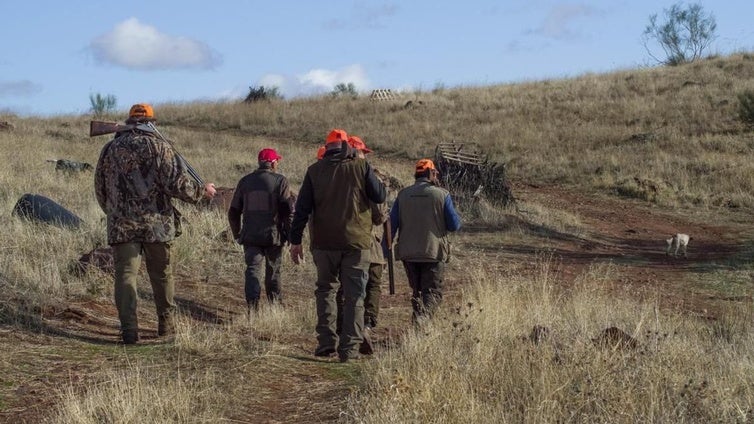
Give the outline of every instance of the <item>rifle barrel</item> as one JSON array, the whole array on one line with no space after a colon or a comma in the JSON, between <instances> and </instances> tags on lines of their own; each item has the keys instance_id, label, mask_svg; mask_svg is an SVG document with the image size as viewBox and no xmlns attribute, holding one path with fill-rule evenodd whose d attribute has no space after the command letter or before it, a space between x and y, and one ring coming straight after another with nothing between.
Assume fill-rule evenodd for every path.
<instances>
[{"instance_id":1,"label":"rifle barrel","mask_svg":"<svg viewBox=\"0 0 754 424\"><path fill-rule=\"evenodd\" d=\"M393 256L391 222L389 217L383 225L384 237L387 247L387 258L388 268L389 290L390 295L395 295L394 263Z\"/></svg>"},{"instance_id":2,"label":"rifle barrel","mask_svg":"<svg viewBox=\"0 0 754 424\"><path fill-rule=\"evenodd\" d=\"M164 137L157 129L152 122L148 122L146 125L161 139L166 142L172 146L174 150L176 155L186 168L189 174L199 185L204 186L204 182L197 172L180 153L178 153L172 141Z\"/></svg>"}]
</instances>

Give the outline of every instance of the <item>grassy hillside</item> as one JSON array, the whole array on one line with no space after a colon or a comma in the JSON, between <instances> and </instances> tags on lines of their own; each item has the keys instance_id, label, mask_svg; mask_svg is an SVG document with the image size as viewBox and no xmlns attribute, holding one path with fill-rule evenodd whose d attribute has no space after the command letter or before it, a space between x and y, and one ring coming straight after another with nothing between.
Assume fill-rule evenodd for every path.
<instances>
[{"instance_id":1,"label":"grassy hillside","mask_svg":"<svg viewBox=\"0 0 754 424\"><path fill-rule=\"evenodd\" d=\"M165 124L281 139L296 140L316 145L330 127L343 127L362 136L382 153L393 153L413 159L433 154L436 143L451 140L479 143L496 160L507 162L511 177L537 184L567 184L590 190L601 190L669 205L752 207L752 169L747 157L754 147L754 133L739 121L737 94L754 87L754 55L744 54L707 60L682 66L621 71L603 75L586 75L571 79L496 86L436 90L405 95L401 100L383 103L360 99L321 99L251 104L178 105L160 109Z\"/></svg>"},{"instance_id":2,"label":"grassy hillside","mask_svg":"<svg viewBox=\"0 0 754 424\"><path fill-rule=\"evenodd\" d=\"M504 162L516 190L543 190L522 199L517 210L497 210L485 204L460 204L466 227L455 239L458 259L448 266L446 306L436 321L418 331L409 330L409 295L399 268L399 296L386 297L379 353L370 361L345 365L314 359L313 263L294 266L284 258L286 308L265 307L250 319L243 314L241 248L221 236L227 225L223 212L179 204L188 225L174 244L175 267L182 314L176 339L166 344L153 336L156 318L145 277L139 311L146 342L132 349L119 346L111 276L98 272L75 275L69 265L84 252L105 244L104 215L94 200L92 173L69 175L57 172L47 159L70 159L94 164L107 137L88 138L90 116L64 116L46 119L0 116L13 127L0 130L0 247L0 380L0 421L105 422L262 422L278 419L284 422L638 422L749 422L754 416L754 350L750 253L754 252L754 233L745 225L754 206L754 132L739 119L737 94L754 87L754 55L741 54L675 67L630 70L558 80L416 92L392 101L321 98L254 103L199 103L154 105L159 128L207 181L230 187L256 166L256 152L273 146L283 155L282 168L296 190L325 135L334 126L360 136L376 151L369 160L404 183L410 183L414 159L433 155L437 142L454 140L479 144L494 160ZM21 221L9 213L22 193L43 194L82 217L84 226L75 231ZM662 253L662 239L674 228L694 229L690 259L671 262ZM592 339L610 325L620 326L640 342L636 349L600 345ZM552 336L541 344L526 339L533 325L547 325Z\"/></svg>"}]
</instances>

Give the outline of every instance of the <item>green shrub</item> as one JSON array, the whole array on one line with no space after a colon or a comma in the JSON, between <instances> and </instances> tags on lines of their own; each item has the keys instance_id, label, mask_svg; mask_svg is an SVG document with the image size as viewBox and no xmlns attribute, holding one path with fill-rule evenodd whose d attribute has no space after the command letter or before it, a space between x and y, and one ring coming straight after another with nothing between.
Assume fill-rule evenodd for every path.
<instances>
[{"instance_id":1,"label":"green shrub","mask_svg":"<svg viewBox=\"0 0 754 424\"><path fill-rule=\"evenodd\" d=\"M341 83L337 84L331 92L330 95L333 97L349 97L353 99L357 98L358 94L355 85L351 82L347 83L349 84Z\"/></svg>"},{"instance_id":2,"label":"green shrub","mask_svg":"<svg viewBox=\"0 0 754 424\"><path fill-rule=\"evenodd\" d=\"M90 100L91 110L94 115L98 117L115 110L117 103L117 99L115 95L110 95L103 96L99 93L94 94L90 94L89 98Z\"/></svg>"},{"instance_id":3,"label":"green shrub","mask_svg":"<svg viewBox=\"0 0 754 424\"><path fill-rule=\"evenodd\" d=\"M251 103L265 100L282 99L282 96L279 92L279 88L274 86L273 87L257 86L249 86L249 92L244 100L245 103Z\"/></svg>"}]
</instances>

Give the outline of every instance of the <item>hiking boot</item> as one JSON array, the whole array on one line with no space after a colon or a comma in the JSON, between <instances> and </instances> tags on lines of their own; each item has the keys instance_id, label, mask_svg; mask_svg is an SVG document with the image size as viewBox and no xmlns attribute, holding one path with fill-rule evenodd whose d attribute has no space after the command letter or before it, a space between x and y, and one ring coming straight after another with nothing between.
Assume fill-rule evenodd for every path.
<instances>
[{"instance_id":1,"label":"hiking boot","mask_svg":"<svg viewBox=\"0 0 754 424\"><path fill-rule=\"evenodd\" d=\"M371 329L368 327L366 327L363 333L363 340L359 348L359 353L365 355L371 355L374 353L373 344L371 340Z\"/></svg>"},{"instance_id":2,"label":"hiking boot","mask_svg":"<svg viewBox=\"0 0 754 424\"><path fill-rule=\"evenodd\" d=\"M360 353L352 352L351 353L343 354L339 354L339 362L344 363L351 361L362 359L363 359L363 357Z\"/></svg>"},{"instance_id":3,"label":"hiking boot","mask_svg":"<svg viewBox=\"0 0 754 424\"><path fill-rule=\"evenodd\" d=\"M121 335L123 343L127 345L129 345L136 344L139 339L138 330L136 329L130 329L126 330L123 330Z\"/></svg>"},{"instance_id":4,"label":"hiking boot","mask_svg":"<svg viewBox=\"0 0 754 424\"><path fill-rule=\"evenodd\" d=\"M259 299L254 299L247 301L248 313L250 314L254 312L258 312L259 308Z\"/></svg>"},{"instance_id":5,"label":"hiking boot","mask_svg":"<svg viewBox=\"0 0 754 424\"><path fill-rule=\"evenodd\" d=\"M175 333L175 326L174 321L172 317L158 317L158 336L162 337L172 335Z\"/></svg>"},{"instance_id":6,"label":"hiking boot","mask_svg":"<svg viewBox=\"0 0 754 424\"><path fill-rule=\"evenodd\" d=\"M376 317L372 316L366 316L365 314L364 321L364 325L365 327L374 328L377 326L377 321Z\"/></svg>"},{"instance_id":7,"label":"hiking boot","mask_svg":"<svg viewBox=\"0 0 754 424\"><path fill-rule=\"evenodd\" d=\"M319 357L332 357L336 352L335 348L331 347L319 347L314 351L314 356Z\"/></svg>"}]
</instances>

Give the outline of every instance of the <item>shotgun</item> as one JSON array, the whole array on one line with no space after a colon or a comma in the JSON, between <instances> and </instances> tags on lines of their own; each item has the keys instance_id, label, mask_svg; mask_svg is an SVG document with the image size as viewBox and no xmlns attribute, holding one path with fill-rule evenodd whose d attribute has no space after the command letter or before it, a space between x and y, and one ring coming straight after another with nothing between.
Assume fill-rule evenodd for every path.
<instances>
[{"instance_id":1,"label":"shotgun","mask_svg":"<svg viewBox=\"0 0 754 424\"><path fill-rule=\"evenodd\" d=\"M394 265L393 256L391 222L389 217L383 224L384 236L387 248L388 279L389 279L389 294L394 296L395 292Z\"/></svg>"},{"instance_id":2,"label":"shotgun","mask_svg":"<svg viewBox=\"0 0 754 424\"><path fill-rule=\"evenodd\" d=\"M90 121L90 137L126 131L134 130L134 129L154 134L158 137L172 146L178 159L186 167L187 171L192 178L196 182L201 186L205 185L202 179L196 171L185 159L182 155L176 151L173 142L162 135L157 129L152 122L122 125L114 122L98 121Z\"/></svg>"}]
</instances>

